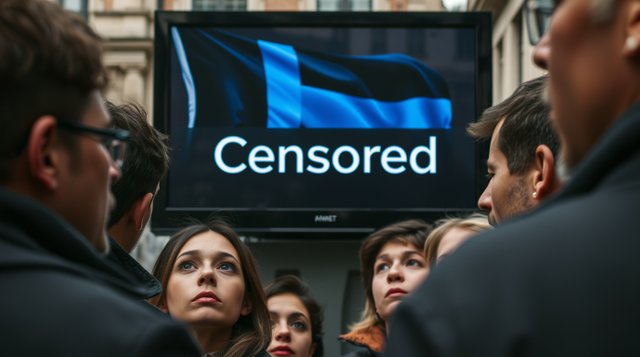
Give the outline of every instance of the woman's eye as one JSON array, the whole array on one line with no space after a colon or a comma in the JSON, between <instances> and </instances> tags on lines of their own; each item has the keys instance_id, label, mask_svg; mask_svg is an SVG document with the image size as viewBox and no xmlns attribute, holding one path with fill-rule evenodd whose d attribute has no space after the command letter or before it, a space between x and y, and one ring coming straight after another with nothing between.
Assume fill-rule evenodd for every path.
<instances>
[{"instance_id":1,"label":"woman's eye","mask_svg":"<svg viewBox=\"0 0 640 357\"><path fill-rule=\"evenodd\" d=\"M415 259L411 259L407 261L407 266L414 267L421 267L422 265L423 264L419 261Z\"/></svg>"},{"instance_id":2,"label":"woman's eye","mask_svg":"<svg viewBox=\"0 0 640 357\"><path fill-rule=\"evenodd\" d=\"M188 261L184 261L179 264L179 268L182 270L191 270L195 268L195 266L192 262Z\"/></svg>"},{"instance_id":3,"label":"woman's eye","mask_svg":"<svg viewBox=\"0 0 640 357\"><path fill-rule=\"evenodd\" d=\"M227 272L231 272L235 271L235 267L233 264L226 262L222 262L218 267L219 270Z\"/></svg>"},{"instance_id":4,"label":"woman's eye","mask_svg":"<svg viewBox=\"0 0 640 357\"><path fill-rule=\"evenodd\" d=\"M305 331L307 329L307 325L303 322L297 321L290 324L291 328L301 331Z\"/></svg>"},{"instance_id":5,"label":"woman's eye","mask_svg":"<svg viewBox=\"0 0 640 357\"><path fill-rule=\"evenodd\" d=\"M377 266L376 267L375 271L378 272L380 272L385 271L389 269L389 265L386 263L382 263Z\"/></svg>"}]
</instances>

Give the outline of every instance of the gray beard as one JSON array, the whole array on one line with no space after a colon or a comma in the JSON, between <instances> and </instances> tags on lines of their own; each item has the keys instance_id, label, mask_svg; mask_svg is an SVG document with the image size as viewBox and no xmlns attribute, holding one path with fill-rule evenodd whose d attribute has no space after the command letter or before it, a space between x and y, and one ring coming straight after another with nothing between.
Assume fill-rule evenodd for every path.
<instances>
[{"instance_id":1,"label":"gray beard","mask_svg":"<svg viewBox=\"0 0 640 357\"><path fill-rule=\"evenodd\" d=\"M563 154L559 153L557 156L555 166L556 174L560 182L563 184L570 180L573 173L573 168L568 166L565 159Z\"/></svg>"}]
</instances>

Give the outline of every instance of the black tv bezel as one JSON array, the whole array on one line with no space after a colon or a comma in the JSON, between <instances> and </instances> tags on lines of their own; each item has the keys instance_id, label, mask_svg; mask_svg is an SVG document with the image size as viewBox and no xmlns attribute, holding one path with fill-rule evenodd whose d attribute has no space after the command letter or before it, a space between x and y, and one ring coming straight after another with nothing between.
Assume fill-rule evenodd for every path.
<instances>
[{"instance_id":1,"label":"black tv bezel","mask_svg":"<svg viewBox=\"0 0 640 357\"><path fill-rule=\"evenodd\" d=\"M477 50L475 108L478 115L491 104L492 82L491 41L491 14L486 12L261 12L155 11L154 64L154 125L158 130L170 134L169 112L170 44L170 27L175 26L197 26L254 27L269 26L292 27L414 27L454 27L474 29ZM202 220L212 215L224 216L230 219L240 234L248 236L285 238L290 237L351 238L359 239L378 228L391 222L411 218L420 218L430 221L449 215L463 214L475 211L476 207L467 207L440 209L353 209L347 208L325 209L302 208L296 209L258 209L249 207L241 209L225 210L194 208L177 208L167 207L167 177L161 183L159 192L156 196L151 228L156 234L172 234L180 228L188 217ZM486 185L484 161L487 157L488 143L478 142L475 147L475 164L476 168L475 185L476 198L480 195Z\"/></svg>"}]
</instances>

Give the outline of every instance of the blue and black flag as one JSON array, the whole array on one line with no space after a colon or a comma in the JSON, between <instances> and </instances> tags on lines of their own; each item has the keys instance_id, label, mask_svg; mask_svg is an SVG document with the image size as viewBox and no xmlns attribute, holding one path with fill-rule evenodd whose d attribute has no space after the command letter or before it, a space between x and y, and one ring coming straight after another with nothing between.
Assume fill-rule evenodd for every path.
<instances>
[{"instance_id":1,"label":"blue and black flag","mask_svg":"<svg viewBox=\"0 0 640 357\"><path fill-rule=\"evenodd\" d=\"M300 49L289 45L246 38L222 30L178 29L173 27L172 37L187 95L189 126L231 126L282 128L359 128L450 129L452 113L448 87L442 76L418 60L402 54L355 56L321 53Z\"/></svg>"}]
</instances>

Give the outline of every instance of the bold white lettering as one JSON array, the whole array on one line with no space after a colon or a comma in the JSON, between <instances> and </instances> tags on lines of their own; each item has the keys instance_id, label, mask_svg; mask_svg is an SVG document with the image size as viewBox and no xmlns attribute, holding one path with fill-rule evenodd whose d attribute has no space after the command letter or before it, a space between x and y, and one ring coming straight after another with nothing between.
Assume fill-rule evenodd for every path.
<instances>
[{"instance_id":1,"label":"bold white lettering","mask_svg":"<svg viewBox=\"0 0 640 357\"><path fill-rule=\"evenodd\" d=\"M278 146L279 151L278 156L278 173L286 173L286 154L290 152L295 153L296 157L296 173L303 173L303 151L299 146L293 145L288 147Z\"/></svg>"},{"instance_id":2,"label":"bold white lettering","mask_svg":"<svg viewBox=\"0 0 640 357\"><path fill-rule=\"evenodd\" d=\"M415 147L412 151L410 155L410 164L413 171L419 174L436 174L437 169L436 160L437 159L436 152L436 137L430 135L429 140L429 146L421 146ZM418 164L418 155L422 153L426 153L428 158L428 165L423 167Z\"/></svg>"},{"instance_id":3,"label":"bold white lettering","mask_svg":"<svg viewBox=\"0 0 640 357\"><path fill-rule=\"evenodd\" d=\"M330 167L330 163L328 159L322 156L319 156L315 153L321 152L326 155L330 150L325 146L314 146L309 149L308 153L308 157L310 161L321 164L321 167L316 167L309 165L307 167L307 171L316 174L323 174L327 172Z\"/></svg>"},{"instance_id":4,"label":"bold white lettering","mask_svg":"<svg viewBox=\"0 0 640 357\"><path fill-rule=\"evenodd\" d=\"M378 146L370 147L365 145L364 150L364 173L368 173L367 174L371 172L371 156L375 153L380 153L382 147Z\"/></svg>"},{"instance_id":5,"label":"bold white lettering","mask_svg":"<svg viewBox=\"0 0 640 357\"><path fill-rule=\"evenodd\" d=\"M250 151L249 156L249 167L255 172L261 174L265 174L271 172L273 169L272 165L268 165L264 167L261 167L256 163L261 162L266 162L273 163L275 159L273 151L268 147L264 145L260 145L255 147ZM263 156L259 156L260 153L264 153L267 154Z\"/></svg>"},{"instance_id":6,"label":"bold white lettering","mask_svg":"<svg viewBox=\"0 0 640 357\"><path fill-rule=\"evenodd\" d=\"M333 165L338 172L342 174L349 174L354 172L358 167L360 162L360 158L358 153L353 147L344 145L346 146L341 146L336 149L332 157L332 161ZM352 161L351 165L345 168L341 165L340 160L340 155L345 152L349 153L352 157Z\"/></svg>"},{"instance_id":7,"label":"bold white lettering","mask_svg":"<svg viewBox=\"0 0 640 357\"><path fill-rule=\"evenodd\" d=\"M247 144L246 140L240 137L236 136L230 136L221 140L216 146L214 152L214 161L219 168L223 171L230 174L236 174L241 172L246 169L246 165L243 163L237 166L233 167L227 165L224 161L222 157L223 151L227 144L233 143L237 144L243 147Z\"/></svg>"},{"instance_id":8,"label":"bold white lettering","mask_svg":"<svg viewBox=\"0 0 640 357\"><path fill-rule=\"evenodd\" d=\"M401 147L397 146L390 146L383 151L381 155L381 164L384 170L391 174L399 174L405 171L406 169L403 164L398 167L392 167L389 163L403 163L407 161L406 153ZM394 153L397 153L397 156L390 156Z\"/></svg>"}]
</instances>

